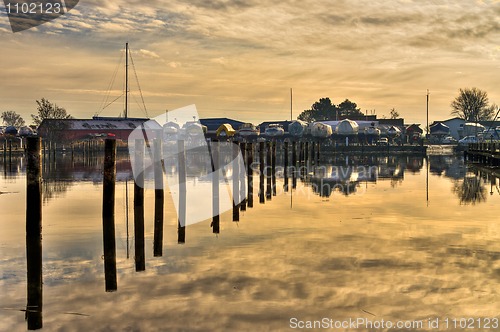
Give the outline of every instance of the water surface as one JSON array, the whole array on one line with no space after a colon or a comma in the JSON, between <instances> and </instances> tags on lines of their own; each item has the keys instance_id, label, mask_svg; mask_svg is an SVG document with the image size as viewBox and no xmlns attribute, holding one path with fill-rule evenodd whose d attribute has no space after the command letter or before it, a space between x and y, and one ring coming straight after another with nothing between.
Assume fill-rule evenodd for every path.
<instances>
[{"instance_id":1,"label":"water surface","mask_svg":"<svg viewBox=\"0 0 500 332\"><path fill-rule=\"evenodd\" d=\"M119 160L116 190L116 226L117 292L106 292L103 257L101 160L73 160L67 156L44 168L43 198L43 329L49 331L218 331L291 331L290 318L305 320L364 318L375 320L421 320L427 323L428 319L499 317L500 261L500 203L499 181L486 173L464 165L461 157L449 156L411 157L381 156L336 158L297 181L297 188L290 193L282 192L283 178L278 176L278 195L262 204L254 197L254 207L241 212L240 222L233 222L231 210L221 215L220 234L213 234L209 220L186 227L186 244L177 244L177 215L167 187L165 198L163 245L163 257L153 257L154 213L154 190L145 190L145 271L136 272L134 257L133 191L128 160ZM0 254L0 331L22 331L28 329L25 320L26 298L25 167L23 158L19 157L6 164L0 164ZM255 176L254 194L257 195L259 177ZM425 325L421 330L432 330Z\"/></svg>"}]
</instances>

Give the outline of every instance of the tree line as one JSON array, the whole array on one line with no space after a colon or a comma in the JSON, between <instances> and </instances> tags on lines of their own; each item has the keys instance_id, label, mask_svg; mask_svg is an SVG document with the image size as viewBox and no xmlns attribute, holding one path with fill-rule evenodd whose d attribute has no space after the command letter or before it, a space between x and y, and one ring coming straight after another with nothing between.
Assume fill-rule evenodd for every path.
<instances>
[{"instance_id":1,"label":"tree line","mask_svg":"<svg viewBox=\"0 0 500 332\"><path fill-rule=\"evenodd\" d=\"M451 114L456 116L468 122L489 121L495 120L498 113L498 105L489 103L487 92L481 90L476 88L465 88L459 90L458 96L452 101L450 105L452 109ZM296 118L305 122L325 121L331 121L349 118L359 118L364 116L357 104L347 99L337 105L333 104L329 97L321 98L313 104L310 109L305 110ZM389 112L389 118L394 119L399 118L400 114L394 107Z\"/></svg>"},{"instance_id":2,"label":"tree line","mask_svg":"<svg viewBox=\"0 0 500 332\"><path fill-rule=\"evenodd\" d=\"M40 100L36 100L37 108L36 114L31 114L33 126L37 127L41 124L44 119L69 119L73 117L67 112L65 108L58 106L54 103L52 103L48 100L44 98ZM25 125L25 121L19 114L14 111L3 111L0 116L4 125L9 126L13 126L17 128L21 127Z\"/></svg>"}]
</instances>

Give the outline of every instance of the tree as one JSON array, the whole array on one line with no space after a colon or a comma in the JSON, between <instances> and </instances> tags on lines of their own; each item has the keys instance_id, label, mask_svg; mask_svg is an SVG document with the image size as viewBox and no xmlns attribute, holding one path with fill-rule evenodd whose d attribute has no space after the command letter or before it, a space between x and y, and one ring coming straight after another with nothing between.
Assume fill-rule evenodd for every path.
<instances>
[{"instance_id":1,"label":"tree","mask_svg":"<svg viewBox=\"0 0 500 332\"><path fill-rule=\"evenodd\" d=\"M24 126L25 122L23 118L18 114L14 111L3 111L0 117L2 118L3 122L6 126L13 126L17 128Z\"/></svg>"},{"instance_id":2,"label":"tree","mask_svg":"<svg viewBox=\"0 0 500 332\"><path fill-rule=\"evenodd\" d=\"M51 103L47 99L43 98L40 100L42 101L36 100L37 106L38 104L37 111L37 115L31 115L33 121L36 126L39 126L44 119L67 119L72 118L71 115L67 114L66 110L63 108Z\"/></svg>"},{"instance_id":3,"label":"tree","mask_svg":"<svg viewBox=\"0 0 500 332\"><path fill-rule=\"evenodd\" d=\"M330 120L334 120L336 116L336 107L331 101L328 97L324 98L320 98L320 100L316 102L312 105L310 110L304 110L298 117L298 119L303 121L310 122Z\"/></svg>"},{"instance_id":4,"label":"tree","mask_svg":"<svg viewBox=\"0 0 500 332\"><path fill-rule=\"evenodd\" d=\"M475 122L492 119L494 114L494 107L488 107L488 97L486 92L476 88L459 89L459 94L451 103L452 110L451 114L470 122Z\"/></svg>"},{"instance_id":5,"label":"tree","mask_svg":"<svg viewBox=\"0 0 500 332\"><path fill-rule=\"evenodd\" d=\"M363 117L364 115L361 111L357 106L357 104L347 99L344 100L344 101L337 106L339 114L339 117L343 118L356 117Z\"/></svg>"},{"instance_id":6,"label":"tree","mask_svg":"<svg viewBox=\"0 0 500 332\"><path fill-rule=\"evenodd\" d=\"M390 111L390 119L398 119L400 116L399 112L396 111L395 108L392 108Z\"/></svg>"},{"instance_id":7,"label":"tree","mask_svg":"<svg viewBox=\"0 0 500 332\"><path fill-rule=\"evenodd\" d=\"M350 117L361 117L365 115L361 111L357 106L357 104L347 99L338 105L333 104L329 98L325 97L314 103L309 110L304 110L298 117L298 119L304 121L308 122L323 121L328 121L337 120Z\"/></svg>"}]
</instances>

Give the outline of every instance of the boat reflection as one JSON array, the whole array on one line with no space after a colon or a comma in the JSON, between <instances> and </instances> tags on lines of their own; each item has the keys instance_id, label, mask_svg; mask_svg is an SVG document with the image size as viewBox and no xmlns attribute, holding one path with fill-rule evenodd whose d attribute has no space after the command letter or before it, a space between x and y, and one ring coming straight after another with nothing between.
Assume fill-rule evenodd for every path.
<instances>
[{"instance_id":1,"label":"boat reflection","mask_svg":"<svg viewBox=\"0 0 500 332\"><path fill-rule=\"evenodd\" d=\"M340 156L333 159L326 165L320 165L313 168L302 180L311 185L312 191L322 197L330 197L335 190L347 196L356 193L361 183L376 182L382 180L390 180L393 187L401 183L404 178L404 174L407 169L412 173L418 173L423 166L423 157L419 156L381 156L373 155L371 156Z\"/></svg>"}]
</instances>

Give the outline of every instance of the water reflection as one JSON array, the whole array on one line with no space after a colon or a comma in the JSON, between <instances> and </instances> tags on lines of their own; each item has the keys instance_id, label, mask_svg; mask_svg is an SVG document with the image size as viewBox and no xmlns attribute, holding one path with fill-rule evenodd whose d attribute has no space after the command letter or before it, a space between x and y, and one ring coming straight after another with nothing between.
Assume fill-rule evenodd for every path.
<instances>
[{"instance_id":1,"label":"water reflection","mask_svg":"<svg viewBox=\"0 0 500 332\"><path fill-rule=\"evenodd\" d=\"M479 166L471 165L463 178L454 181L453 191L458 197L460 201L460 204L471 205L482 203L487 201L488 191L491 196L496 193L500 194L500 189L498 183L498 170L484 168ZM486 188L489 186L489 190Z\"/></svg>"},{"instance_id":2,"label":"water reflection","mask_svg":"<svg viewBox=\"0 0 500 332\"><path fill-rule=\"evenodd\" d=\"M191 313L204 319L203 330L217 329L222 320L230 322L234 330L264 329L258 322L264 320L275 330L283 329L283 316L294 314L297 305L310 309L306 314L311 317L335 311L344 318L361 313L360 307L381 317L409 319L400 308L417 310L419 317L427 317L464 301L463 305L455 308L454 314L468 314L467 307L478 307L487 314L496 313L494 290L498 287L498 228L493 220L498 211L493 204L483 211L476 207L488 200L498 199L499 188L498 175L472 166L467 172L460 157L447 156L429 159L431 187L441 200L428 208L413 199L423 194L425 178L422 168L427 165L423 158L406 156L337 157L326 165L290 173L293 179L300 175L295 193L305 187L326 198L338 191L341 202L334 213L318 207L322 199L294 197L294 210L288 209L288 201L279 196L241 215L241 226L233 225L228 216L221 215L216 227L224 233L219 237L212 236L208 223L190 226L188 245L177 246L177 216L165 219L165 230L156 230L156 200L145 200L143 208L138 210L144 229L138 241L143 241L145 270L139 278L133 276L134 262L125 260L125 249L118 246L115 261L103 262L114 264L120 280L120 292L105 295L102 285L106 277L106 290L112 290L116 275L101 272L104 230L97 226L72 225L71 231L56 233L58 218L72 218L71 213L49 217L44 229L57 234L43 239L51 248L43 264L52 267L45 272L46 297L44 324L48 330L73 326L75 330L91 329L96 321L104 321L111 330L146 329L140 322L151 319L151 329L196 330ZM65 182L80 190L86 181L100 184L102 176L99 159L80 167L94 175L82 177L82 170L71 163L62 175L48 175L48 181ZM80 247L74 243L89 234L88 228L96 232L98 255L74 256L63 254L74 250L93 252L91 240ZM90 314L93 318L73 320L58 316L55 309L65 306ZM25 284L24 277L9 279L7 271L0 282L10 294ZM14 270L19 254L12 250L0 264L2 271ZM60 277L73 269L80 271L87 269L90 264L94 269L69 281ZM2 307L14 306L17 294L2 298ZM366 183L370 189L361 199L355 196ZM67 166L61 162L51 168L55 173ZM456 213L469 223L465 227L456 221ZM158 232L165 233L165 243L158 243ZM178 176L177 165L172 164L169 173ZM237 301L243 307L233 306L230 313L225 309ZM164 258L157 254L160 247L166 248ZM61 263L61 257L72 263L71 268ZM117 219L117 230L124 229L124 223ZM69 193L58 202L74 199ZM164 207L168 216L173 210L172 205ZM17 324L6 322L7 331ZM117 243L125 236L117 231ZM57 242L64 236L70 239L64 243ZM474 273L462 274L465 269ZM91 284L95 277L97 287ZM282 162L278 154L277 165Z\"/></svg>"},{"instance_id":3,"label":"water reflection","mask_svg":"<svg viewBox=\"0 0 500 332\"><path fill-rule=\"evenodd\" d=\"M419 156L385 156L371 155L369 156L339 156L333 159L326 165L321 165L313 168L303 176L302 180L311 185L312 191L323 197L330 197L333 192L337 191L347 196L356 193L361 184L370 182L375 183L381 180L389 180L392 188L403 182L405 171L408 169L412 174L420 172L423 166L423 157Z\"/></svg>"}]
</instances>

